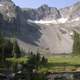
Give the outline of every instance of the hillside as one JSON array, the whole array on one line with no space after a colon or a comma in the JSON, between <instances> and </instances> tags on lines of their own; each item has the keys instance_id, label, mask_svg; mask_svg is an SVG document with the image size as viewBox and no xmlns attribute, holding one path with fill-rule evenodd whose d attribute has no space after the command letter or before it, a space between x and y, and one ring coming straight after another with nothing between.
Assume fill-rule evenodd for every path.
<instances>
[{"instance_id":1,"label":"hillside","mask_svg":"<svg viewBox=\"0 0 80 80\"><path fill-rule=\"evenodd\" d=\"M72 38L74 34L73 33L74 30L78 32L80 32L80 15L80 11L79 6L80 8L80 2L77 3L73 5L62 9L58 9L54 7L50 7L45 4L40 7L36 9L29 9L27 8L23 9L17 6L10 0L0 0L0 27L1 33L2 31L4 35L11 38L14 37L16 37L21 48L22 49L27 52L30 50L35 51L39 50L42 51L42 54L45 53L51 54L56 53L54 54L70 53L72 52L73 40L73 38Z\"/></svg>"}]
</instances>

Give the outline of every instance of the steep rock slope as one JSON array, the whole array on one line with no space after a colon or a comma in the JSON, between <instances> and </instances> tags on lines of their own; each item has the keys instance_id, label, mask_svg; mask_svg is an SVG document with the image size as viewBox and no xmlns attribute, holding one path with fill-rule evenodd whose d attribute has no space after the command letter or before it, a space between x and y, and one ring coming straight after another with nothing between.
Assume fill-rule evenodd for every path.
<instances>
[{"instance_id":1,"label":"steep rock slope","mask_svg":"<svg viewBox=\"0 0 80 80\"><path fill-rule=\"evenodd\" d=\"M29 19L34 20L38 20L42 19L45 20L57 19L61 17L60 13L58 9L54 7L47 7L49 6L45 4L36 9L26 9L28 8L22 9L24 14L25 17L26 15L26 20L28 18ZM28 15L28 16L27 17L27 15Z\"/></svg>"}]
</instances>

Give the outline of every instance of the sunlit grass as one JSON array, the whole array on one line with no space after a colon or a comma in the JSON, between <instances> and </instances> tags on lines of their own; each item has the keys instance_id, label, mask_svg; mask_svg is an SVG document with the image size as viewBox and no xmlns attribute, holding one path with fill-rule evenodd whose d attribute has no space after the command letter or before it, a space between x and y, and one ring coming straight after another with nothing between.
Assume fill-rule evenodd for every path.
<instances>
[{"instance_id":1,"label":"sunlit grass","mask_svg":"<svg viewBox=\"0 0 80 80\"><path fill-rule=\"evenodd\" d=\"M55 72L68 71L68 72L71 71L75 71L79 66L80 68L80 58L79 54L78 56L64 55L52 55L54 56L49 56L48 59L48 64L46 66L39 69L40 72L47 72L45 71L49 72L47 71L51 72Z\"/></svg>"},{"instance_id":2,"label":"sunlit grass","mask_svg":"<svg viewBox=\"0 0 80 80\"><path fill-rule=\"evenodd\" d=\"M15 58L17 57L7 58L6 60L11 62L14 63L24 63L25 64L27 62L28 58L28 56L24 56L26 57Z\"/></svg>"},{"instance_id":3,"label":"sunlit grass","mask_svg":"<svg viewBox=\"0 0 80 80\"><path fill-rule=\"evenodd\" d=\"M79 55L77 56L69 56L71 55L66 56L62 56L58 55L60 56L54 56L48 57L48 63L54 63L52 64L59 63L64 63L74 65L80 65L80 56Z\"/></svg>"},{"instance_id":4,"label":"sunlit grass","mask_svg":"<svg viewBox=\"0 0 80 80\"><path fill-rule=\"evenodd\" d=\"M79 54L78 56L64 55L52 55L54 56L50 56L46 59L48 59L48 64L47 64L44 66L40 66L39 70L37 71L42 72L49 72L47 71L52 72L54 71L55 72L59 71L57 72L62 71L74 71L78 68L76 67L80 67L80 58ZM24 56L26 57L14 58L16 57L10 58L5 59L13 63L24 63L25 64L27 62L28 58L28 56Z\"/></svg>"}]
</instances>

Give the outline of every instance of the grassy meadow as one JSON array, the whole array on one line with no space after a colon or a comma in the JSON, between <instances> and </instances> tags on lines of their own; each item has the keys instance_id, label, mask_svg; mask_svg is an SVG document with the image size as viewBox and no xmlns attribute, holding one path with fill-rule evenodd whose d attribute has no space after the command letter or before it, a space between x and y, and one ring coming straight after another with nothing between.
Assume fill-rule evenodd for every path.
<instances>
[{"instance_id":1,"label":"grassy meadow","mask_svg":"<svg viewBox=\"0 0 80 80\"><path fill-rule=\"evenodd\" d=\"M40 72L56 72L59 71L57 72L62 71L74 71L78 68L80 67L80 58L79 54L78 56L64 55L55 55L47 57L48 61L48 63L44 66L40 66L38 70ZM13 63L24 63L25 64L27 62L28 58L26 55L25 57L15 58L7 58L7 60Z\"/></svg>"}]
</instances>

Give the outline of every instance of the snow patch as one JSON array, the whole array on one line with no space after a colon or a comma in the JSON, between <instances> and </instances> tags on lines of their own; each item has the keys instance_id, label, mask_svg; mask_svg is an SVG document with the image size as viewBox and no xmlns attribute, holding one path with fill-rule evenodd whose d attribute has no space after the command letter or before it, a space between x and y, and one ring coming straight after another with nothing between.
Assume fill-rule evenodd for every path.
<instances>
[{"instance_id":1,"label":"snow patch","mask_svg":"<svg viewBox=\"0 0 80 80\"><path fill-rule=\"evenodd\" d=\"M10 15L9 11L6 15L10 17Z\"/></svg>"},{"instance_id":2,"label":"snow patch","mask_svg":"<svg viewBox=\"0 0 80 80\"><path fill-rule=\"evenodd\" d=\"M41 24L49 24L54 23L52 24L57 24L56 20L46 21L48 20L41 20L39 21L34 21L34 23Z\"/></svg>"},{"instance_id":3,"label":"snow patch","mask_svg":"<svg viewBox=\"0 0 80 80\"><path fill-rule=\"evenodd\" d=\"M54 24L61 24L68 23L76 21L79 21L80 20L79 16L78 18L73 19L69 21L68 22L68 18L62 18L55 20L56 19L50 20L29 20L31 19L27 20L27 21L31 23L42 24L47 24L45 25Z\"/></svg>"},{"instance_id":4,"label":"snow patch","mask_svg":"<svg viewBox=\"0 0 80 80\"><path fill-rule=\"evenodd\" d=\"M56 19L50 20L34 20L36 21L30 20L26 20L29 22L39 24L53 24L64 23L69 19L66 18L62 18L55 20Z\"/></svg>"},{"instance_id":5,"label":"snow patch","mask_svg":"<svg viewBox=\"0 0 80 80\"><path fill-rule=\"evenodd\" d=\"M59 23L64 23L69 19L67 18L61 18L56 21Z\"/></svg>"},{"instance_id":6,"label":"snow patch","mask_svg":"<svg viewBox=\"0 0 80 80\"><path fill-rule=\"evenodd\" d=\"M54 23L52 24L57 24L56 20L46 21L48 20L42 20L36 21L38 20L32 21L34 20L28 20L28 22L39 24L49 24Z\"/></svg>"},{"instance_id":7,"label":"snow patch","mask_svg":"<svg viewBox=\"0 0 80 80\"><path fill-rule=\"evenodd\" d=\"M79 16L78 18L70 20L72 21L70 22L79 21L80 20Z\"/></svg>"},{"instance_id":8,"label":"snow patch","mask_svg":"<svg viewBox=\"0 0 80 80\"><path fill-rule=\"evenodd\" d=\"M5 6L2 4L0 4L0 7Z\"/></svg>"},{"instance_id":9,"label":"snow patch","mask_svg":"<svg viewBox=\"0 0 80 80\"><path fill-rule=\"evenodd\" d=\"M70 32L71 37L74 33L72 32Z\"/></svg>"}]
</instances>

